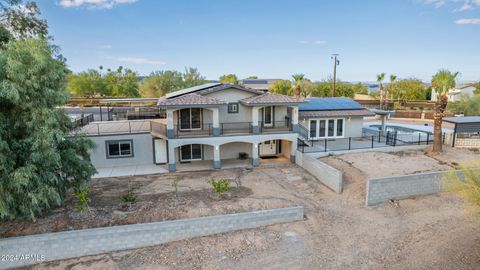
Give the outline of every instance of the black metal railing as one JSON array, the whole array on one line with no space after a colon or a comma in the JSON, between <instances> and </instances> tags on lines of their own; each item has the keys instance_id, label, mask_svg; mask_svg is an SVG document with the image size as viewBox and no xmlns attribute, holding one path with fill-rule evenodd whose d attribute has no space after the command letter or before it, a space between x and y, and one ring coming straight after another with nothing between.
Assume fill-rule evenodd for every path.
<instances>
[{"instance_id":1,"label":"black metal railing","mask_svg":"<svg viewBox=\"0 0 480 270\"><path fill-rule=\"evenodd\" d=\"M186 137L207 136L212 136L213 134L213 124L209 123L201 123L203 124L199 124L192 127L188 127L176 125L174 125L174 135L176 138L181 137Z\"/></svg>"},{"instance_id":2,"label":"black metal railing","mask_svg":"<svg viewBox=\"0 0 480 270\"><path fill-rule=\"evenodd\" d=\"M303 153L324 152L344 151L362 149L403 146L414 145L428 145L433 144L433 136L431 133L419 134L398 134L398 132L386 132L385 134L377 133L377 135L372 135L366 134L360 137L330 138L314 140L310 140L298 145L298 150ZM443 144L445 141L445 132L442 135Z\"/></svg>"},{"instance_id":3,"label":"black metal railing","mask_svg":"<svg viewBox=\"0 0 480 270\"><path fill-rule=\"evenodd\" d=\"M250 122L234 122L230 123L221 123L220 126L220 132L222 135L231 134L248 134L252 133L252 123Z\"/></svg>"},{"instance_id":4,"label":"black metal railing","mask_svg":"<svg viewBox=\"0 0 480 270\"><path fill-rule=\"evenodd\" d=\"M279 132L292 131L292 126L289 121L290 120L286 119L282 121L276 121L270 122L260 121L259 123L260 129L262 133L275 132Z\"/></svg>"}]
</instances>

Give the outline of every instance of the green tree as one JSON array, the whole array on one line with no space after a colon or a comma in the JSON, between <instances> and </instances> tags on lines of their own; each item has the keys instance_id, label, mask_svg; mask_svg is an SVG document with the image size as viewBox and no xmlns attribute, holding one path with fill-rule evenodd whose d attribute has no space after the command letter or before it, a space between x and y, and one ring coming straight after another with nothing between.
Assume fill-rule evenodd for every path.
<instances>
[{"instance_id":1,"label":"green tree","mask_svg":"<svg viewBox=\"0 0 480 270\"><path fill-rule=\"evenodd\" d=\"M95 145L85 137L68 135L71 124L70 120L60 107L68 102L68 94L66 90L65 65L52 46L41 40L26 39L26 40L10 41L0 52L0 220L24 217L34 218L38 214L62 203L70 189L82 190L96 171L90 162L89 151Z\"/></svg>"},{"instance_id":2,"label":"green tree","mask_svg":"<svg viewBox=\"0 0 480 270\"><path fill-rule=\"evenodd\" d=\"M41 13L36 3L32 1L14 0L0 0L0 32L2 32L2 37L0 41L5 43L12 38L18 39L35 38L47 38L48 34L48 28L47 21L41 18L40 17Z\"/></svg>"},{"instance_id":3,"label":"green tree","mask_svg":"<svg viewBox=\"0 0 480 270\"><path fill-rule=\"evenodd\" d=\"M449 89L454 88L456 83L456 79L459 74L458 72L453 73L447 70L439 70L432 78L431 84L433 89L435 89L436 93L438 94L436 104L435 102L434 125L434 139L433 152L437 153L442 152L442 121L444 113L448 103L448 99L447 94Z\"/></svg>"},{"instance_id":4,"label":"green tree","mask_svg":"<svg viewBox=\"0 0 480 270\"><path fill-rule=\"evenodd\" d=\"M474 95L470 97L468 96L462 96L460 100L455 102L449 102L447 106L448 111L449 111L456 114L463 114L466 116L476 116L480 115L480 95Z\"/></svg>"},{"instance_id":5,"label":"green tree","mask_svg":"<svg viewBox=\"0 0 480 270\"><path fill-rule=\"evenodd\" d=\"M361 83L360 82L354 85L353 86L353 90L355 94L361 94L368 95L369 92L367 87Z\"/></svg>"},{"instance_id":6,"label":"green tree","mask_svg":"<svg viewBox=\"0 0 480 270\"><path fill-rule=\"evenodd\" d=\"M476 89L475 91L474 89L474 94L478 95L479 93L480 95L480 82L478 82L473 85Z\"/></svg>"},{"instance_id":7,"label":"green tree","mask_svg":"<svg viewBox=\"0 0 480 270\"><path fill-rule=\"evenodd\" d=\"M228 75L223 75L219 77L219 81L223 83L237 84L238 83L238 79L236 75L234 74L226 74Z\"/></svg>"},{"instance_id":8,"label":"green tree","mask_svg":"<svg viewBox=\"0 0 480 270\"><path fill-rule=\"evenodd\" d=\"M393 99L402 101L415 100L426 100L426 90L425 86L421 80L413 78L408 79L403 79L396 82L392 92L391 93Z\"/></svg>"},{"instance_id":9,"label":"green tree","mask_svg":"<svg viewBox=\"0 0 480 270\"><path fill-rule=\"evenodd\" d=\"M185 70L183 74L183 83L185 88L192 87L204 84L207 82L205 78L200 73L197 68L188 67L190 68L185 68Z\"/></svg>"},{"instance_id":10,"label":"green tree","mask_svg":"<svg viewBox=\"0 0 480 270\"><path fill-rule=\"evenodd\" d=\"M287 95L291 95L292 93L292 85L290 81L286 80L278 80L280 81L275 81L269 90L269 92L277 94Z\"/></svg>"},{"instance_id":11,"label":"green tree","mask_svg":"<svg viewBox=\"0 0 480 270\"><path fill-rule=\"evenodd\" d=\"M258 79L258 76L250 76L245 79Z\"/></svg>"},{"instance_id":12,"label":"green tree","mask_svg":"<svg viewBox=\"0 0 480 270\"><path fill-rule=\"evenodd\" d=\"M170 92L176 91L181 89L184 87L183 76L180 72L171 70L164 71L160 71L154 72L148 77L143 80L140 84L140 92L142 97L148 97L157 98L162 96Z\"/></svg>"},{"instance_id":13,"label":"green tree","mask_svg":"<svg viewBox=\"0 0 480 270\"><path fill-rule=\"evenodd\" d=\"M67 88L69 92L79 97L93 97L110 96L105 85L105 81L103 80L102 76L99 71L93 70L90 70L76 74L69 73L67 77L68 79L68 84Z\"/></svg>"},{"instance_id":14,"label":"green tree","mask_svg":"<svg viewBox=\"0 0 480 270\"><path fill-rule=\"evenodd\" d=\"M292 75L293 83L293 92L294 96L299 97L302 95L302 82L306 81L305 80L305 75L303 74L297 73L299 74L294 74Z\"/></svg>"},{"instance_id":15,"label":"green tree","mask_svg":"<svg viewBox=\"0 0 480 270\"><path fill-rule=\"evenodd\" d=\"M380 88L379 92L380 98L380 109L383 109L384 107L384 99L385 95L384 93L383 82L385 78L386 73L382 73L378 75L377 76L377 81L379 82Z\"/></svg>"},{"instance_id":16,"label":"green tree","mask_svg":"<svg viewBox=\"0 0 480 270\"><path fill-rule=\"evenodd\" d=\"M104 92L112 96L119 97L138 97L139 95L137 75L135 72L129 69L125 69L121 66L115 71L109 70L102 78L103 81L106 88Z\"/></svg>"},{"instance_id":17,"label":"green tree","mask_svg":"<svg viewBox=\"0 0 480 270\"><path fill-rule=\"evenodd\" d=\"M388 86L387 92L386 94L387 100L390 99L392 99L392 94L396 86L397 76L392 74L390 76L390 84Z\"/></svg>"}]
</instances>

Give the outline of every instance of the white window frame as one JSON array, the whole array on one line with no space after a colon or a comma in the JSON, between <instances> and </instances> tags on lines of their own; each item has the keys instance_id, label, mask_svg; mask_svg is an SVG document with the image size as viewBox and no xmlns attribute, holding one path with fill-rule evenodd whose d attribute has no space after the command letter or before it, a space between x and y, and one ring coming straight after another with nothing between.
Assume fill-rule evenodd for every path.
<instances>
[{"instance_id":1,"label":"white window frame","mask_svg":"<svg viewBox=\"0 0 480 270\"><path fill-rule=\"evenodd\" d=\"M228 106L227 110L229 114L234 114L239 113L239 103L230 103L226 106ZM230 109L233 108L230 106L235 106L235 110Z\"/></svg>"},{"instance_id":2,"label":"white window frame","mask_svg":"<svg viewBox=\"0 0 480 270\"><path fill-rule=\"evenodd\" d=\"M344 118L311 118L309 119L308 120L308 131L309 139L324 139L345 138L345 127L346 119ZM334 120L334 135L332 136L328 136L328 124L329 120ZM316 121L316 135L315 137L311 137L310 135L311 121ZM321 119L325 121L325 135L324 137L320 137L320 123ZM337 136L337 126L338 120L342 120L342 136Z\"/></svg>"},{"instance_id":3,"label":"white window frame","mask_svg":"<svg viewBox=\"0 0 480 270\"><path fill-rule=\"evenodd\" d=\"M106 153L107 159L123 158L127 158L134 157L133 146L133 140L131 139L128 139L124 140L109 140L105 142L106 146ZM111 145L112 144L117 144L119 148L119 154L117 155L111 155L110 152L109 145ZM121 150L121 144L129 144L130 146L130 154L122 155Z\"/></svg>"}]
</instances>

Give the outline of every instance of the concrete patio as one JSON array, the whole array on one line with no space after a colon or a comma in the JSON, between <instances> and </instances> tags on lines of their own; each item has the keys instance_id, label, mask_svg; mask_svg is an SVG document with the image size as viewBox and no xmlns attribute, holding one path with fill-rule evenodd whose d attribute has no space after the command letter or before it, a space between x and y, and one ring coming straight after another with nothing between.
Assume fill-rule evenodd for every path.
<instances>
[{"instance_id":1,"label":"concrete patio","mask_svg":"<svg viewBox=\"0 0 480 270\"><path fill-rule=\"evenodd\" d=\"M113 167L97 168L97 173L91 178L119 177L120 176L132 176L143 175L154 174L167 173L168 171L164 165L145 164L147 165L135 165L129 166Z\"/></svg>"}]
</instances>

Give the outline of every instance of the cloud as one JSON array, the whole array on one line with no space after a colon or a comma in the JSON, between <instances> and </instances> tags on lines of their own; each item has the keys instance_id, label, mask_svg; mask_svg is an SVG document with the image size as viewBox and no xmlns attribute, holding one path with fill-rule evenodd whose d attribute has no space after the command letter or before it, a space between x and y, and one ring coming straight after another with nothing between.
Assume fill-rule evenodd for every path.
<instances>
[{"instance_id":1,"label":"cloud","mask_svg":"<svg viewBox=\"0 0 480 270\"><path fill-rule=\"evenodd\" d=\"M130 63L137 64L157 65L164 65L167 63L166 62L158 60L156 60L140 57L120 56L106 56L105 58L113 60L120 62Z\"/></svg>"},{"instance_id":2,"label":"cloud","mask_svg":"<svg viewBox=\"0 0 480 270\"><path fill-rule=\"evenodd\" d=\"M134 3L138 1L139 0L58 0L58 4L63 7L68 8L73 8L77 7L86 6L87 8L102 9L110 9L119 4L125 4Z\"/></svg>"},{"instance_id":3,"label":"cloud","mask_svg":"<svg viewBox=\"0 0 480 270\"><path fill-rule=\"evenodd\" d=\"M457 6L459 6L452 11L455 12L460 12L467 11L475 9L480 6L480 0L421 0L426 4L435 5L435 8L439 8L446 5L447 4L453 4Z\"/></svg>"},{"instance_id":4,"label":"cloud","mask_svg":"<svg viewBox=\"0 0 480 270\"><path fill-rule=\"evenodd\" d=\"M308 44L321 45L326 43L326 41L320 40L309 41L307 40L301 40L299 41L298 42L298 43L303 44Z\"/></svg>"},{"instance_id":5,"label":"cloud","mask_svg":"<svg viewBox=\"0 0 480 270\"><path fill-rule=\"evenodd\" d=\"M114 47L112 45L104 44L106 45L101 45L100 48L103 49L111 49Z\"/></svg>"},{"instance_id":6,"label":"cloud","mask_svg":"<svg viewBox=\"0 0 480 270\"><path fill-rule=\"evenodd\" d=\"M480 25L480 18L470 18L468 19L460 19L455 21L456 24L463 25Z\"/></svg>"}]
</instances>

